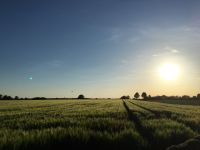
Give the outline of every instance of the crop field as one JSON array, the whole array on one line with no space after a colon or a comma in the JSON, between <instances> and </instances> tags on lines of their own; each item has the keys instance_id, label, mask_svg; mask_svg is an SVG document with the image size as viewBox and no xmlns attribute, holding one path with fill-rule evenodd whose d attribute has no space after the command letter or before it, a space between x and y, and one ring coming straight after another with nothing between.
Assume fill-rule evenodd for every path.
<instances>
[{"instance_id":1,"label":"crop field","mask_svg":"<svg viewBox=\"0 0 200 150\"><path fill-rule=\"evenodd\" d=\"M181 143L188 139L195 137L200 133L200 105L191 105L171 104L156 102L152 102L136 100L54 100L14 100L10 101L2 100L0 104L0 149L6 150L9 149L21 150L40 149L59 149L92 147L96 149L110 148L142 150L163 150L172 145Z\"/></svg>"}]
</instances>

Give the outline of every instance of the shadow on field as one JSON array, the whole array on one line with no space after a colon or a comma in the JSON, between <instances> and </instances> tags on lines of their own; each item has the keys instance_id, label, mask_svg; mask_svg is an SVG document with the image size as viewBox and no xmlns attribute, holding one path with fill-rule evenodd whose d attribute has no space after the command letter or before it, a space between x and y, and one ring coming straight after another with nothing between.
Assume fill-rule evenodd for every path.
<instances>
[{"instance_id":1,"label":"shadow on field","mask_svg":"<svg viewBox=\"0 0 200 150\"><path fill-rule=\"evenodd\" d=\"M186 126L194 130L195 131L196 129L199 133L200 132L200 128L199 124L194 124L188 121L185 121L177 118L176 115L178 114L174 115L175 113L168 111L158 111L152 110L140 105L134 103L130 101L129 101L130 103L149 112L153 114L154 116L155 114L155 117L159 119L163 118L167 118L172 120L177 121L184 124Z\"/></svg>"},{"instance_id":2,"label":"shadow on field","mask_svg":"<svg viewBox=\"0 0 200 150\"><path fill-rule=\"evenodd\" d=\"M191 106L197 105L195 106L200 105L200 101L198 100L190 99L192 100L177 100L173 99L175 100L165 99L167 100L163 99L164 100L152 100L148 102L156 102L168 104L172 104L185 105L193 105Z\"/></svg>"},{"instance_id":3,"label":"shadow on field","mask_svg":"<svg viewBox=\"0 0 200 150\"><path fill-rule=\"evenodd\" d=\"M129 101L130 103L145 110L150 112L150 113L154 114L156 118L167 117L167 118L171 118L172 113L168 111L163 111L161 112L152 110L142 106Z\"/></svg>"},{"instance_id":4,"label":"shadow on field","mask_svg":"<svg viewBox=\"0 0 200 150\"><path fill-rule=\"evenodd\" d=\"M174 120L171 125L168 121L168 119L171 120L172 113L167 111L161 112L154 111L147 108L139 105L129 101L128 102L153 114L154 115L150 118L148 117L147 112L146 117L144 116L137 115L138 111L136 114L132 109L130 110L128 106L124 101L124 106L127 111L128 115L130 120L134 121L136 128L140 133L143 137L143 138L147 140L150 146L149 145L148 150L163 150L173 144L177 144L184 141L189 138L188 137L190 132L187 130L185 130L189 132L184 132L180 131L176 132L177 128L172 129L174 128L171 126L178 127L175 125L180 125L181 127L181 124L176 124L175 122L179 123L174 119ZM159 122L162 122L164 123L162 124L164 125L159 124ZM183 128L186 128L186 126L183 126ZM166 122L165 121L163 122L163 118ZM171 134L167 134L170 133L171 131ZM158 124L156 124L157 121Z\"/></svg>"},{"instance_id":5,"label":"shadow on field","mask_svg":"<svg viewBox=\"0 0 200 150\"><path fill-rule=\"evenodd\" d=\"M134 124L137 130L141 135L144 139L144 140L148 142L148 150L155 150L155 147L151 147L155 144L151 143L153 142L153 137L151 133L143 128L142 125L142 124L139 118L135 115L134 114L129 108L126 103L127 102L123 101L123 104L127 112L128 116L129 119L134 122Z\"/></svg>"},{"instance_id":6,"label":"shadow on field","mask_svg":"<svg viewBox=\"0 0 200 150\"><path fill-rule=\"evenodd\" d=\"M133 140L131 136L128 136L124 137L115 141L109 141L106 139L99 139L95 137L94 137L88 141L87 142L78 140L79 139L62 139L52 140L45 143L38 143L34 141L32 142L34 143L28 142L30 143L24 143L16 147L14 147L11 145L7 145L6 147L0 148L2 150L67 150L84 149L89 150L87 149L100 150L109 149L122 150L126 149L127 150L133 150L131 149L138 150L145 150L139 144L134 141Z\"/></svg>"},{"instance_id":7,"label":"shadow on field","mask_svg":"<svg viewBox=\"0 0 200 150\"><path fill-rule=\"evenodd\" d=\"M200 150L200 136L197 137L192 139L190 139L181 144L177 145L173 145L166 149L169 150Z\"/></svg>"},{"instance_id":8,"label":"shadow on field","mask_svg":"<svg viewBox=\"0 0 200 150\"><path fill-rule=\"evenodd\" d=\"M85 150L91 149L96 150L113 149L117 149L121 150L125 149L129 150L132 149L136 150L140 150L142 149L138 148L132 140L130 142L130 139L124 139L118 143L112 143L100 141L94 139L89 142L85 143L78 142L80 141L68 142L64 141L64 142L61 141L57 142L59 141L49 144L51 145L35 145L26 147L23 149L23 148L19 150L69 150L82 149L87 149ZM133 142L133 144L129 144Z\"/></svg>"}]
</instances>

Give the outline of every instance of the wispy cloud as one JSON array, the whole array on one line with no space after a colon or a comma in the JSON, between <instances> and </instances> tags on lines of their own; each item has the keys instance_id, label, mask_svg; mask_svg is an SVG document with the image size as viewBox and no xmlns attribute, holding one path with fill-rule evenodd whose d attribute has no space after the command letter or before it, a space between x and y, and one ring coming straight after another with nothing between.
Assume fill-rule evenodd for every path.
<instances>
[{"instance_id":1,"label":"wispy cloud","mask_svg":"<svg viewBox=\"0 0 200 150\"><path fill-rule=\"evenodd\" d=\"M115 41L119 39L120 37L120 35L116 33L117 34L112 34L110 38L108 39L111 41Z\"/></svg>"},{"instance_id":2,"label":"wispy cloud","mask_svg":"<svg viewBox=\"0 0 200 150\"><path fill-rule=\"evenodd\" d=\"M138 41L139 39L140 41L140 37L139 36L135 37L137 36L133 37L130 37L128 41L131 43L134 43Z\"/></svg>"},{"instance_id":3,"label":"wispy cloud","mask_svg":"<svg viewBox=\"0 0 200 150\"><path fill-rule=\"evenodd\" d=\"M63 65L63 61L58 60L55 60L47 62L47 66L51 68L58 68L62 66Z\"/></svg>"},{"instance_id":4,"label":"wispy cloud","mask_svg":"<svg viewBox=\"0 0 200 150\"><path fill-rule=\"evenodd\" d=\"M175 49L171 49L171 52L174 53L179 53L179 50Z\"/></svg>"},{"instance_id":5,"label":"wispy cloud","mask_svg":"<svg viewBox=\"0 0 200 150\"><path fill-rule=\"evenodd\" d=\"M166 28L164 31L162 27L142 26L137 28L139 29L137 30L142 39L152 40L161 41L168 41L168 43L172 43L174 44L179 43L183 44L189 41L198 42L198 40L200 37L200 30L199 25L189 25L173 26L174 25L167 27Z\"/></svg>"},{"instance_id":6,"label":"wispy cloud","mask_svg":"<svg viewBox=\"0 0 200 150\"><path fill-rule=\"evenodd\" d=\"M120 29L118 28L113 28L112 30L111 28L110 37L107 39L110 41L118 41L120 39L121 35Z\"/></svg>"},{"instance_id":7,"label":"wispy cloud","mask_svg":"<svg viewBox=\"0 0 200 150\"><path fill-rule=\"evenodd\" d=\"M130 63L126 60L121 60L121 63L123 64L127 64Z\"/></svg>"},{"instance_id":8,"label":"wispy cloud","mask_svg":"<svg viewBox=\"0 0 200 150\"><path fill-rule=\"evenodd\" d=\"M139 39L140 41L140 36L135 33L135 32L136 31L131 28L119 28L115 27L117 28L110 29L110 34L108 38L108 41L112 41L116 42L120 41L120 42L124 41L125 42L134 43L138 41Z\"/></svg>"},{"instance_id":9,"label":"wispy cloud","mask_svg":"<svg viewBox=\"0 0 200 150\"><path fill-rule=\"evenodd\" d=\"M158 55L160 54L154 54L151 56L156 57L160 56Z\"/></svg>"},{"instance_id":10,"label":"wispy cloud","mask_svg":"<svg viewBox=\"0 0 200 150\"><path fill-rule=\"evenodd\" d=\"M53 60L51 61L43 62L39 64L32 66L30 69L31 72L44 72L48 70L52 70L61 68L63 66L64 62L59 60Z\"/></svg>"},{"instance_id":11,"label":"wispy cloud","mask_svg":"<svg viewBox=\"0 0 200 150\"><path fill-rule=\"evenodd\" d=\"M163 48L161 48L158 50L154 50L154 53L150 56L155 57L166 55L171 55L180 53L180 50L173 48L172 48L168 46L167 46Z\"/></svg>"},{"instance_id":12,"label":"wispy cloud","mask_svg":"<svg viewBox=\"0 0 200 150\"><path fill-rule=\"evenodd\" d=\"M165 47L165 51L166 50L171 53L179 53L180 51L174 48L169 47Z\"/></svg>"}]
</instances>

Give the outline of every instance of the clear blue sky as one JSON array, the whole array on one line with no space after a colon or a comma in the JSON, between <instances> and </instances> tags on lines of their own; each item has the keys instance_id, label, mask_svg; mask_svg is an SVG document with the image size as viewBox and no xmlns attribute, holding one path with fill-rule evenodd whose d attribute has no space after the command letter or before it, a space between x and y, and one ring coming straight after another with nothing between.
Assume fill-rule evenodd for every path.
<instances>
[{"instance_id":1,"label":"clear blue sky","mask_svg":"<svg viewBox=\"0 0 200 150\"><path fill-rule=\"evenodd\" d=\"M35 96L58 97L75 97L79 94L83 94L87 97L118 97L124 94L133 95L135 91L145 91L153 95L161 94L172 95L180 95L184 94L193 95L200 91L200 42L200 0L194 0L191 1L187 0L27 0L2 0L0 3L0 53L0 93L5 94L31 97ZM170 63L177 64L181 67L178 79L171 81L167 81L159 76L158 67L165 63Z\"/></svg>"}]
</instances>

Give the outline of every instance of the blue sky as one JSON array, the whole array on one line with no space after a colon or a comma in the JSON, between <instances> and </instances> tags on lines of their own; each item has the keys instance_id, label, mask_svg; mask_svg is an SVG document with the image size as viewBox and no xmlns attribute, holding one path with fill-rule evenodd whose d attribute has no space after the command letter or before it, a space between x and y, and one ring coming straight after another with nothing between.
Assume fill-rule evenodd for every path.
<instances>
[{"instance_id":1,"label":"blue sky","mask_svg":"<svg viewBox=\"0 0 200 150\"><path fill-rule=\"evenodd\" d=\"M135 91L146 91L150 94L182 95L184 94L193 95L200 91L199 83L200 81L200 55L199 50L200 46L199 42L200 38L200 1L196 0L153 0L149 1L145 0L72 0L48 0L13 1L9 0L0 2L0 50L1 54L0 65L0 93L5 94L31 97L35 96L58 97L75 97L81 93L88 97L118 97L125 94L133 95ZM170 82L162 79L157 71L163 63L173 63L181 66L181 72L178 79Z\"/></svg>"}]
</instances>

